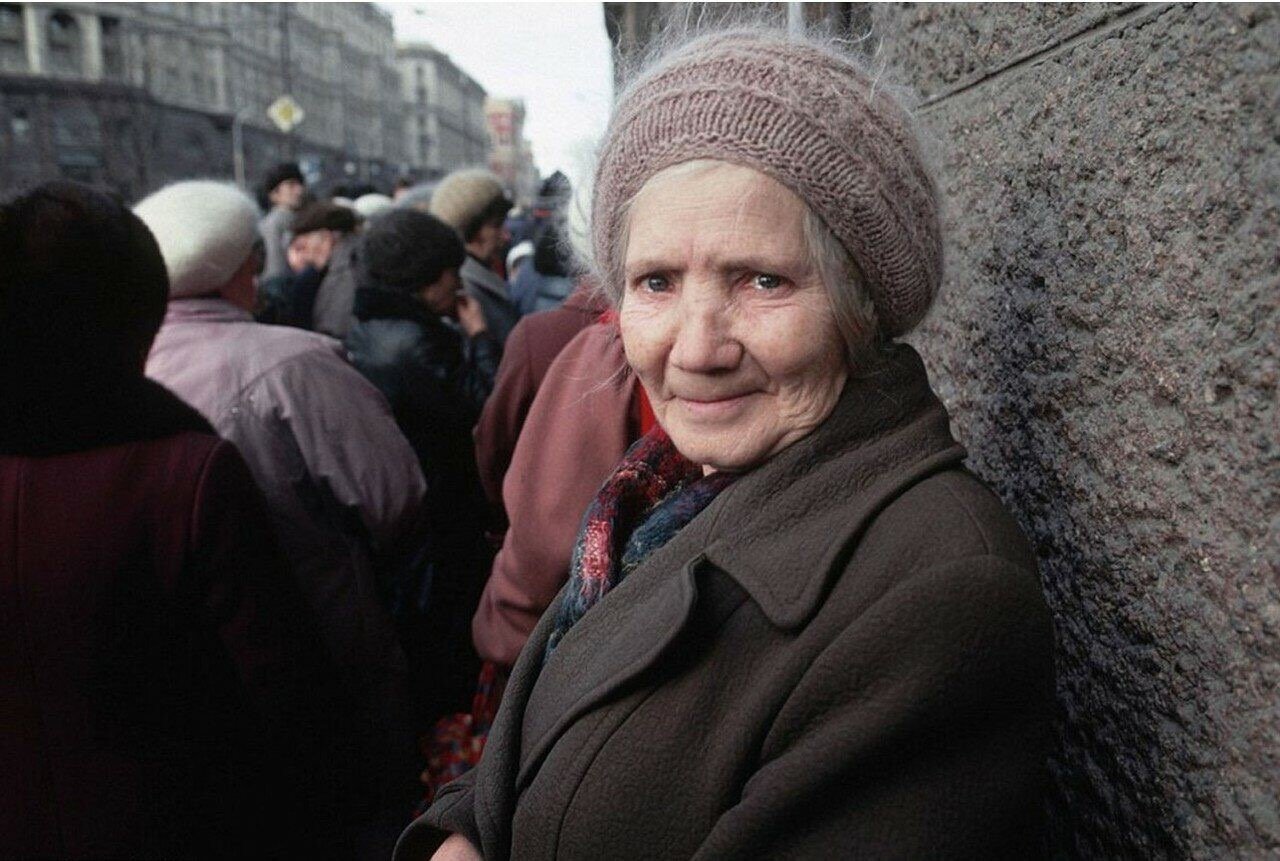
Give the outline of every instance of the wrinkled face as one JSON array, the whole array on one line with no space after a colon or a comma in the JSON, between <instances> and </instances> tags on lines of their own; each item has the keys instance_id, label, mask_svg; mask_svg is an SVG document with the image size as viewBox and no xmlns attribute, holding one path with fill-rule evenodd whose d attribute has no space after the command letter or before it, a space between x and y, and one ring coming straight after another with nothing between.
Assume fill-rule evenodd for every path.
<instances>
[{"instance_id":1,"label":"wrinkled face","mask_svg":"<svg viewBox=\"0 0 1280 861\"><path fill-rule=\"evenodd\" d=\"M847 377L844 347L821 278L804 241L805 204L784 186L751 169L718 163L686 170L675 168L652 177L632 203L624 266L625 280L620 319L625 354L650 396L656 416L682 454L709 470L741 471L760 463L809 433L832 412Z\"/></svg>"},{"instance_id":2,"label":"wrinkled face","mask_svg":"<svg viewBox=\"0 0 1280 861\"><path fill-rule=\"evenodd\" d=\"M435 282L424 287L420 293L422 300L433 313L442 316L457 316L458 295L462 285L457 268L445 270Z\"/></svg>"},{"instance_id":3,"label":"wrinkled face","mask_svg":"<svg viewBox=\"0 0 1280 861\"><path fill-rule=\"evenodd\" d=\"M304 184L295 179L286 179L277 185L268 195L269 201L275 206L281 207L292 210L297 210L301 205L305 190Z\"/></svg>"},{"instance_id":4,"label":"wrinkled face","mask_svg":"<svg viewBox=\"0 0 1280 861\"><path fill-rule=\"evenodd\" d=\"M491 220L481 226L471 241L466 244L467 250L474 256L483 261L490 261L509 242L510 236L504 225L504 219L500 217Z\"/></svg>"}]
</instances>

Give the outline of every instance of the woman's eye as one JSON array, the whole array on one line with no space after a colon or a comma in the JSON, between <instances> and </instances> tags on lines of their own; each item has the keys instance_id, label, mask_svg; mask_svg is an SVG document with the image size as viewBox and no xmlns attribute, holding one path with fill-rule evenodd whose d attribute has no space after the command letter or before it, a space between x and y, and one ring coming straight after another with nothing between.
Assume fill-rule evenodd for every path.
<instances>
[{"instance_id":1,"label":"woman's eye","mask_svg":"<svg viewBox=\"0 0 1280 861\"><path fill-rule=\"evenodd\" d=\"M641 286L649 292L663 292L667 290L669 286L669 281L665 276L657 275L649 275L641 278Z\"/></svg>"},{"instance_id":2,"label":"woman's eye","mask_svg":"<svg viewBox=\"0 0 1280 861\"><path fill-rule=\"evenodd\" d=\"M760 290L768 291L777 289L783 285L783 280L780 276L764 273L754 275L751 281L752 286Z\"/></svg>"}]
</instances>

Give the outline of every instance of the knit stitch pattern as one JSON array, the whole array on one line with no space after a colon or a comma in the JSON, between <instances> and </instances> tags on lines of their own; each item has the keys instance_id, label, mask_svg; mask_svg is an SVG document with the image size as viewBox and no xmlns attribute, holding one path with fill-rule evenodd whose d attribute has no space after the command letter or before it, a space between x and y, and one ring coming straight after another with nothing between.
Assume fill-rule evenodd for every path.
<instances>
[{"instance_id":1,"label":"knit stitch pattern","mask_svg":"<svg viewBox=\"0 0 1280 861\"><path fill-rule=\"evenodd\" d=\"M718 472L703 476L701 468L681 455L661 426L655 426L649 433L633 444L586 512L571 559L570 579L544 654L546 661L570 629L596 604L657 549L665 544L700 512L735 478L734 474Z\"/></svg>"},{"instance_id":2,"label":"knit stitch pattern","mask_svg":"<svg viewBox=\"0 0 1280 861\"><path fill-rule=\"evenodd\" d=\"M627 204L651 176L670 166L705 157L759 170L791 189L825 222L862 270L884 334L893 337L906 333L924 317L937 293L942 273L942 249L936 188L922 161L904 110L860 68L826 48L779 34L738 30L702 37L679 49L629 87L620 98L607 131L595 177L592 240L597 262L606 274L621 270L611 257Z\"/></svg>"}]
</instances>

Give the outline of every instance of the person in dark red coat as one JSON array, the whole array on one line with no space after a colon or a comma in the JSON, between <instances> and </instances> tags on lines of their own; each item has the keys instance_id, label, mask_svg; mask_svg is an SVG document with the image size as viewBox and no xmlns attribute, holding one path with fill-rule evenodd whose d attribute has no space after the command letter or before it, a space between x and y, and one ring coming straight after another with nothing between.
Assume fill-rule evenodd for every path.
<instances>
[{"instance_id":1,"label":"person in dark red coat","mask_svg":"<svg viewBox=\"0 0 1280 861\"><path fill-rule=\"evenodd\" d=\"M486 496L495 510L503 512L502 523L506 522L502 496L502 484L530 408L549 367L562 350L578 333L597 320L608 308L607 301L584 281L560 307L532 314L521 319L508 337L492 393L486 402L474 431L477 464Z\"/></svg>"},{"instance_id":2,"label":"person in dark red coat","mask_svg":"<svg viewBox=\"0 0 1280 861\"><path fill-rule=\"evenodd\" d=\"M164 314L169 282L154 238L137 218L110 198L79 184L54 181L0 205L0 519L0 842L0 853L20 857L236 857L276 852L285 836L309 838L320 828L302 829L302 807L324 804L313 751L324 750L324 704L330 685L324 654L276 548L264 502L236 448L217 437L199 414L143 375L143 361Z\"/></svg>"}]
</instances>

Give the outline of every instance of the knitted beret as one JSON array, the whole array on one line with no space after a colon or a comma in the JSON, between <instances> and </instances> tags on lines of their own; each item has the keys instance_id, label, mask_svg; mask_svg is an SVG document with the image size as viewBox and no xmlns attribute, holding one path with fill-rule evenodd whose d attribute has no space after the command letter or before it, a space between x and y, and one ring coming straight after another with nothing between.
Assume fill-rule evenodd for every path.
<instances>
[{"instance_id":1,"label":"knitted beret","mask_svg":"<svg viewBox=\"0 0 1280 861\"><path fill-rule=\"evenodd\" d=\"M470 232L482 218L506 214L512 206L499 179L488 170L476 168L456 171L445 177L434 191L430 205L430 213L464 234Z\"/></svg>"},{"instance_id":2,"label":"knitted beret","mask_svg":"<svg viewBox=\"0 0 1280 861\"><path fill-rule=\"evenodd\" d=\"M941 281L942 253L936 189L921 159L904 110L862 69L830 50L779 32L736 30L698 38L675 51L631 84L619 99L603 142L594 185L592 244L597 262L607 277L621 271L621 262L613 259L626 205L650 177L672 165L698 159L715 159L759 170L793 190L826 224L862 270L884 334L893 337L909 331L927 313Z\"/></svg>"},{"instance_id":3,"label":"knitted beret","mask_svg":"<svg viewBox=\"0 0 1280 861\"><path fill-rule=\"evenodd\" d=\"M175 298L212 293L224 286L246 260L259 238L258 227L259 210L251 198L232 184L213 181L183 181L168 186L150 195L135 206L134 212L152 232L163 256L170 281L169 296Z\"/></svg>"}]
</instances>

